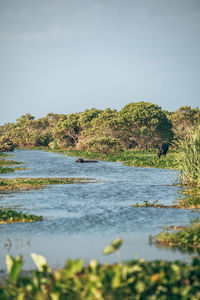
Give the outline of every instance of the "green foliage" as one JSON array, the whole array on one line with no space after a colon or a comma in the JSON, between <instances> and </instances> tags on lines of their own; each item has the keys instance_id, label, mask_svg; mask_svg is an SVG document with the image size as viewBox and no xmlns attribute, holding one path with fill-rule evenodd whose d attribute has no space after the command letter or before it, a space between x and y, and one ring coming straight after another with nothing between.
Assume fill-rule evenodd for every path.
<instances>
[{"instance_id":1,"label":"green foliage","mask_svg":"<svg viewBox=\"0 0 200 300\"><path fill-rule=\"evenodd\" d=\"M13 173L15 170L16 169L4 167L0 167L0 174L3 173Z\"/></svg>"},{"instance_id":2,"label":"green foliage","mask_svg":"<svg viewBox=\"0 0 200 300\"><path fill-rule=\"evenodd\" d=\"M14 166L22 163L15 161L11 160L7 160L3 159L0 158L0 174L3 173L10 173L14 172L16 168L12 168L4 167L5 166Z\"/></svg>"},{"instance_id":3,"label":"green foliage","mask_svg":"<svg viewBox=\"0 0 200 300\"><path fill-rule=\"evenodd\" d=\"M21 255L17 256L15 260L12 256L11 256L7 254L6 257L6 263L9 276L9 281L12 283L16 283L17 279L18 278L23 264L23 260Z\"/></svg>"},{"instance_id":4,"label":"green foliage","mask_svg":"<svg viewBox=\"0 0 200 300\"><path fill-rule=\"evenodd\" d=\"M63 115L62 118L61 116L57 122L53 131L53 137L56 141L59 147L67 147L76 145L78 141L78 137L81 129L80 130L79 119L79 114L70 114L68 115Z\"/></svg>"},{"instance_id":5,"label":"green foliage","mask_svg":"<svg viewBox=\"0 0 200 300\"><path fill-rule=\"evenodd\" d=\"M164 231L156 236L156 242L158 243L162 243L166 244L170 246L176 246L181 248L185 247L186 248L200 248L200 227L199 220L194 220L190 226L181 228L179 231L175 231L171 233L167 232L169 231Z\"/></svg>"},{"instance_id":6,"label":"green foliage","mask_svg":"<svg viewBox=\"0 0 200 300\"><path fill-rule=\"evenodd\" d=\"M200 119L200 110L197 108L193 109L189 106L182 106L176 111L171 114L170 117L169 117L173 125L174 138L175 140L179 140L185 138L191 130L194 130L199 125Z\"/></svg>"},{"instance_id":7,"label":"green foliage","mask_svg":"<svg viewBox=\"0 0 200 300\"><path fill-rule=\"evenodd\" d=\"M106 254L110 254L118 250L121 246L123 242L124 241L120 238L116 238L112 243L104 248L103 253L103 254L108 255Z\"/></svg>"},{"instance_id":8,"label":"green foliage","mask_svg":"<svg viewBox=\"0 0 200 300\"><path fill-rule=\"evenodd\" d=\"M97 153L109 154L113 154L123 152L123 150L122 145L121 145L119 140L114 138L106 137L101 137L97 138L91 138L85 145L85 147L89 154L94 152Z\"/></svg>"},{"instance_id":9,"label":"green foliage","mask_svg":"<svg viewBox=\"0 0 200 300\"><path fill-rule=\"evenodd\" d=\"M15 147L12 141L8 138L4 136L1 136L0 139L0 152L12 151L16 148Z\"/></svg>"},{"instance_id":10,"label":"green foliage","mask_svg":"<svg viewBox=\"0 0 200 300\"><path fill-rule=\"evenodd\" d=\"M124 150L123 152L111 154L106 155L101 152L101 153L90 152L81 150L73 150L67 151L68 155L71 156L77 156L85 158L93 159L97 159L111 161L119 161L124 162L125 165L139 167L151 167L162 168L171 169L175 169L179 168L174 158L175 152L171 150L169 152L166 157L167 158L163 157L162 156L160 160L157 155L157 151L155 149L151 149L149 150Z\"/></svg>"},{"instance_id":11,"label":"green foliage","mask_svg":"<svg viewBox=\"0 0 200 300\"><path fill-rule=\"evenodd\" d=\"M173 137L173 133L171 129L172 125L170 121L167 117L165 113L163 112L159 106L152 104L148 102L138 102L134 103L131 103L125 106L119 113L123 120L129 134L132 134L133 141L137 144L139 148L143 148L146 149L155 147L163 141L171 141Z\"/></svg>"},{"instance_id":12,"label":"green foliage","mask_svg":"<svg viewBox=\"0 0 200 300\"><path fill-rule=\"evenodd\" d=\"M8 255L6 260L9 274L8 279L5 283L0 285L0 298L13 300L17 299L22 300L48 299L53 300L60 300L64 299L75 300L115 300L144 299L154 300L161 299L200 299L200 293L199 288L200 284L199 279L200 273L199 269L200 263L200 258L194 258L190 265L180 261L168 262L158 260L149 262L142 259L138 260L133 260L126 263L110 264L106 264L100 265L97 260L93 260L84 268L82 259L76 260L68 260L64 268L62 269L51 270L43 256L35 255L35 259L38 270L34 270L29 276L24 276L20 274L23 262L21 255L16 258Z\"/></svg>"},{"instance_id":13,"label":"green foliage","mask_svg":"<svg viewBox=\"0 0 200 300\"><path fill-rule=\"evenodd\" d=\"M39 221L43 220L42 216L36 216L32 214L30 214L19 212L13 211L15 210L0 209L0 223L5 223L22 222L32 222Z\"/></svg>"},{"instance_id":14,"label":"green foliage","mask_svg":"<svg viewBox=\"0 0 200 300\"><path fill-rule=\"evenodd\" d=\"M81 183L94 182L94 179L88 178L0 178L0 191L21 190L26 190L37 189L41 188L46 185L57 184L72 184Z\"/></svg>"},{"instance_id":15,"label":"green foliage","mask_svg":"<svg viewBox=\"0 0 200 300\"><path fill-rule=\"evenodd\" d=\"M195 186L200 187L200 126L195 130L190 132L190 134L183 139L178 141L177 144L179 151L177 155L176 156L176 160L180 170L181 170L180 175L180 180L183 185Z\"/></svg>"}]
</instances>

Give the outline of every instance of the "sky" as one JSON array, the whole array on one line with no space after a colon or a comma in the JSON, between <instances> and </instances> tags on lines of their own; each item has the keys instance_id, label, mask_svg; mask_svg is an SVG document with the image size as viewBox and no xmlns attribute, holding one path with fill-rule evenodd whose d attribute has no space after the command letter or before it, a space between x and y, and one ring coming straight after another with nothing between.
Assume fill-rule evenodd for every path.
<instances>
[{"instance_id":1,"label":"sky","mask_svg":"<svg viewBox=\"0 0 200 300\"><path fill-rule=\"evenodd\" d=\"M61 113L66 114L83 111L94 107L100 109L110 108L120 110L128 103L142 101L153 103L168 111L174 111L183 106L187 105L193 108L200 107L200 0L0 0L0 125L12 122L24 114L29 113L37 118L45 116L49 113Z\"/></svg>"}]
</instances>

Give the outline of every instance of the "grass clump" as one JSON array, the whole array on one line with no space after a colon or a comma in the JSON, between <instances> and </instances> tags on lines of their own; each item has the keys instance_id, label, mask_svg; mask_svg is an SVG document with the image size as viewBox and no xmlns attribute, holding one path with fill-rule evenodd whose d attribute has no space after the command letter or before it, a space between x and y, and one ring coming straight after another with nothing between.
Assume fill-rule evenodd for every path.
<instances>
[{"instance_id":1,"label":"grass clump","mask_svg":"<svg viewBox=\"0 0 200 300\"><path fill-rule=\"evenodd\" d=\"M21 222L34 222L43 220L43 217L41 216L36 216L36 215L19 212L18 212L14 210L0 209L0 224L12 223Z\"/></svg>"},{"instance_id":2,"label":"grass clump","mask_svg":"<svg viewBox=\"0 0 200 300\"><path fill-rule=\"evenodd\" d=\"M160 244L164 244L170 246L176 246L182 248L200 248L200 219L197 219L192 221L190 226L184 227L180 227L178 231L170 232L166 230L165 230L159 234L155 237L156 243Z\"/></svg>"},{"instance_id":3,"label":"grass clump","mask_svg":"<svg viewBox=\"0 0 200 300\"><path fill-rule=\"evenodd\" d=\"M7 191L26 190L37 189L41 188L46 185L59 184L72 184L81 183L94 182L94 180L89 178L0 178L0 191L2 192Z\"/></svg>"},{"instance_id":4,"label":"grass clump","mask_svg":"<svg viewBox=\"0 0 200 300\"><path fill-rule=\"evenodd\" d=\"M13 168L5 167L1 167L0 165L0 174L7 173L12 173L16 170Z\"/></svg>"},{"instance_id":5,"label":"grass clump","mask_svg":"<svg viewBox=\"0 0 200 300\"><path fill-rule=\"evenodd\" d=\"M0 158L0 174L3 173L12 173L17 169L22 169L20 168L12 168L6 166L15 166L23 163L12 160L7 160ZM5 154L0 152L0 157L6 157L9 156Z\"/></svg>"},{"instance_id":6,"label":"grass clump","mask_svg":"<svg viewBox=\"0 0 200 300\"><path fill-rule=\"evenodd\" d=\"M179 140L177 144L179 151L177 155L176 156L176 160L180 170L181 170L180 175L180 180L183 185L193 186L200 187L200 125L196 130L189 133L186 137L181 140Z\"/></svg>"}]
</instances>

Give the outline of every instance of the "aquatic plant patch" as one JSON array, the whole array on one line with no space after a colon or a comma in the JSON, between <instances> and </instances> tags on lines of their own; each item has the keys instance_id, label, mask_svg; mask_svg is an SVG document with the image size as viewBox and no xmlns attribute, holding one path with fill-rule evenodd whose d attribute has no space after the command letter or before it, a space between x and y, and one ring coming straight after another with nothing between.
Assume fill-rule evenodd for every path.
<instances>
[{"instance_id":1,"label":"aquatic plant patch","mask_svg":"<svg viewBox=\"0 0 200 300\"><path fill-rule=\"evenodd\" d=\"M199 209L200 207L200 189L198 188L188 188L181 190L182 196L183 197L179 197L177 204L171 205L167 205L159 204L157 201L152 203L148 201L144 201L143 203L137 203L133 205L130 206L135 207L148 207L167 208L186 209Z\"/></svg>"},{"instance_id":2,"label":"aquatic plant patch","mask_svg":"<svg viewBox=\"0 0 200 300\"><path fill-rule=\"evenodd\" d=\"M1 167L0 165L0 174L3 173L12 173L16 170L13 168L5 167Z\"/></svg>"},{"instance_id":3,"label":"aquatic plant patch","mask_svg":"<svg viewBox=\"0 0 200 300\"><path fill-rule=\"evenodd\" d=\"M22 162L20 162L13 160L0 159L0 166L15 165L22 164Z\"/></svg>"},{"instance_id":4,"label":"aquatic plant patch","mask_svg":"<svg viewBox=\"0 0 200 300\"><path fill-rule=\"evenodd\" d=\"M43 187L43 186L55 184L69 184L84 183L95 182L95 180L91 178L0 178L0 191L8 191L25 190L38 189Z\"/></svg>"},{"instance_id":5,"label":"aquatic plant patch","mask_svg":"<svg viewBox=\"0 0 200 300\"><path fill-rule=\"evenodd\" d=\"M174 231L172 227L167 230L165 230L159 234L155 237L155 242L158 243L162 243L169 246L185 247L190 248L200 248L200 226L199 219L192 221L191 225L185 227L179 228L178 232L177 230ZM173 230L173 232L169 232L169 230Z\"/></svg>"},{"instance_id":6,"label":"aquatic plant patch","mask_svg":"<svg viewBox=\"0 0 200 300\"><path fill-rule=\"evenodd\" d=\"M20 212L18 212L14 210L0 209L0 224L12 223L21 222L31 222L42 221L43 219L43 217L42 216L38 216L31 214Z\"/></svg>"},{"instance_id":7,"label":"aquatic plant patch","mask_svg":"<svg viewBox=\"0 0 200 300\"><path fill-rule=\"evenodd\" d=\"M43 256L33 253L31 255L36 265L37 269L32 271L29 276L22 274L23 259L22 256L14 257L7 255L6 259L6 263L8 271L8 278L5 282L0 284L0 299L8 299L12 300L19 299L26 299L30 300L41 299L45 299L58 300L62 299L77 300L120 300L147 299L155 300L160 299L164 300L171 299L200 299L200 258L194 258L190 264L179 261L170 262L158 260L148 262L142 259L138 260L134 260L124 263L106 264L100 265L97 260L93 260L85 267L82 259L73 260L71 259L66 262L64 268L60 269L52 270Z\"/></svg>"},{"instance_id":8,"label":"aquatic plant patch","mask_svg":"<svg viewBox=\"0 0 200 300\"><path fill-rule=\"evenodd\" d=\"M23 163L17 161L11 160L1 159L0 157L0 174L3 173L13 173L16 169L20 170L18 169L26 169L24 168L20 168L18 167L14 168L4 167L7 166L15 166ZM2 155L5 156L9 156L7 155Z\"/></svg>"},{"instance_id":9,"label":"aquatic plant patch","mask_svg":"<svg viewBox=\"0 0 200 300\"><path fill-rule=\"evenodd\" d=\"M162 157L159 159L157 155L157 150L153 149L151 150L125 150L121 153L111 154L113 155L107 155L100 153L89 153L85 151L75 150L66 151L68 156L75 156L92 159L95 159L111 161L120 161L124 163L125 165L139 167L153 167L158 168L175 169L179 168L174 158L175 152L173 151L169 152L166 157Z\"/></svg>"}]
</instances>

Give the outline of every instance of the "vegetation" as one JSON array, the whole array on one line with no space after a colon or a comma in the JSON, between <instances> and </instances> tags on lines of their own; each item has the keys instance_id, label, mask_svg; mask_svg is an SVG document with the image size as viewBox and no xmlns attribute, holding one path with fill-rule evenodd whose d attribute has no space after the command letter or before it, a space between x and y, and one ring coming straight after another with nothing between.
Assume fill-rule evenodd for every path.
<instances>
[{"instance_id":1,"label":"vegetation","mask_svg":"<svg viewBox=\"0 0 200 300\"><path fill-rule=\"evenodd\" d=\"M21 162L13 161L14 160L9 160L1 159L0 157L0 174L3 173L11 173L15 171L15 169L22 169L20 168L15 168L3 167L6 166L15 166L19 164L21 164ZM4 155L0 155L1 158Z\"/></svg>"},{"instance_id":2,"label":"vegetation","mask_svg":"<svg viewBox=\"0 0 200 300\"><path fill-rule=\"evenodd\" d=\"M21 256L16 257L16 259L9 255L6 256L6 263L8 271L8 279L0 285L0 299L19 299L26 300L40 299L63 300L61 299L86 300L102 300L106 299L110 300L121 299L125 300L134 299L164 299L200 299L200 294L199 288L200 284L199 277L200 273L199 268L200 262L200 258L194 258L189 265L183 262L178 261L172 262L156 261L148 262L142 259L130 261L125 263L107 264L100 265L97 260L93 260L85 267L81 259L73 260L71 259L67 261L63 269L57 269L52 271L46 260L43 256L32 253L31 256L35 263L37 268L29 275L21 275L23 260ZM111 253L119 249L122 241L119 239L109 246L105 248L104 252Z\"/></svg>"},{"instance_id":3,"label":"vegetation","mask_svg":"<svg viewBox=\"0 0 200 300\"><path fill-rule=\"evenodd\" d=\"M34 222L43 220L43 217L41 216L36 216L32 214L29 214L15 211L15 210L0 209L0 224L12 223L21 222Z\"/></svg>"},{"instance_id":4,"label":"vegetation","mask_svg":"<svg viewBox=\"0 0 200 300\"><path fill-rule=\"evenodd\" d=\"M19 190L21 191L26 190L37 189L41 188L46 185L59 184L70 184L81 183L94 182L94 179L88 178L0 178L0 191L15 191Z\"/></svg>"},{"instance_id":5,"label":"vegetation","mask_svg":"<svg viewBox=\"0 0 200 300\"><path fill-rule=\"evenodd\" d=\"M181 248L185 247L186 248L200 248L200 219L195 219L197 220L193 220L190 226L179 228L179 230L174 232L170 233L166 230L159 234L155 237L156 241L156 243L164 243L165 245L172 246L176 246Z\"/></svg>"},{"instance_id":6,"label":"vegetation","mask_svg":"<svg viewBox=\"0 0 200 300\"><path fill-rule=\"evenodd\" d=\"M166 205L160 204L156 201L152 203L148 201L144 201L143 203L137 203L134 205L131 206L136 207L148 207L167 208L186 209L200 209L200 189L196 188L189 188L181 191L181 195L182 194L179 198L176 204L172 205Z\"/></svg>"},{"instance_id":7,"label":"vegetation","mask_svg":"<svg viewBox=\"0 0 200 300\"><path fill-rule=\"evenodd\" d=\"M174 150L170 150L166 157L161 157L159 160L157 153L158 151L155 149L150 149L148 150L125 150L121 152L120 151L115 153L107 154L104 153L90 152L82 150L70 150L66 151L66 150L63 152L67 152L68 157L69 156L76 156L91 159L95 159L112 161L116 161L123 162L125 165L139 167L151 167L171 169L177 169L178 165L175 159L174 154L175 156L175 152Z\"/></svg>"},{"instance_id":8,"label":"vegetation","mask_svg":"<svg viewBox=\"0 0 200 300\"><path fill-rule=\"evenodd\" d=\"M175 141L184 135L187 129L196 128L199 119L200 111L198 108L194 109L184 106L172 113L163 110L157 105L147 102L134 102L127 105L119 111L108 109L102 110L98 110L94 108L77 113L69 114L56 114L50 113L45 117L35 120L35 117L30 114L23 115L14 123L6 124L0 127L0 133L1 139L7 139L16 147L49 147L53 149L68 149L72 148L77 150L86 149L91 139L100 139L104 138L117 139L123 148L128 149L148 149L157 147L162 141L172 142L174 136ZM0 139L0 148L4 144Z\"/></svg>"},{"instance_id":9,"label":"vegetation","mask_svg":"<svg viewBox=\"0 0 200 300\"><path fill-rule=\"evenodd\" d=\"M200 187L200 125L196 130L190 131L190 133L186 136L177 142L178 150L179 148L179 153L176 157L177 163L181 171L180 174L180 180L183 185L195 186Z\"/></svg>"},{"instance_id":10,"label":"vegetation","mask_svg":"<svg viewBox=\"0 0 200 300\"><path fill-rule=\"evenodd\" d=\"M158 145L163 141L166 140L170 142L173 138L172 125L171 121L167 118L166 114L161 110L161 108L156 105L146 102L139 102L135 103L131 103L125 106L119 113L122 118L123 118L126 129L129 132L130 138L133 142L133 144L137 145L140 149L146 149L153 148Z\"/></svg>"},{"instance_id":11,"label":"vegetation","mask_svg":"<svg viewBox=\"0 0 200 300\"><path fill-rule=\"evenodd\" d=\"M15 147L13 142L8 138L4 136L1 136L0 139L0 152L2 152L13 151Z\"/></svg>"}]
</instances>

